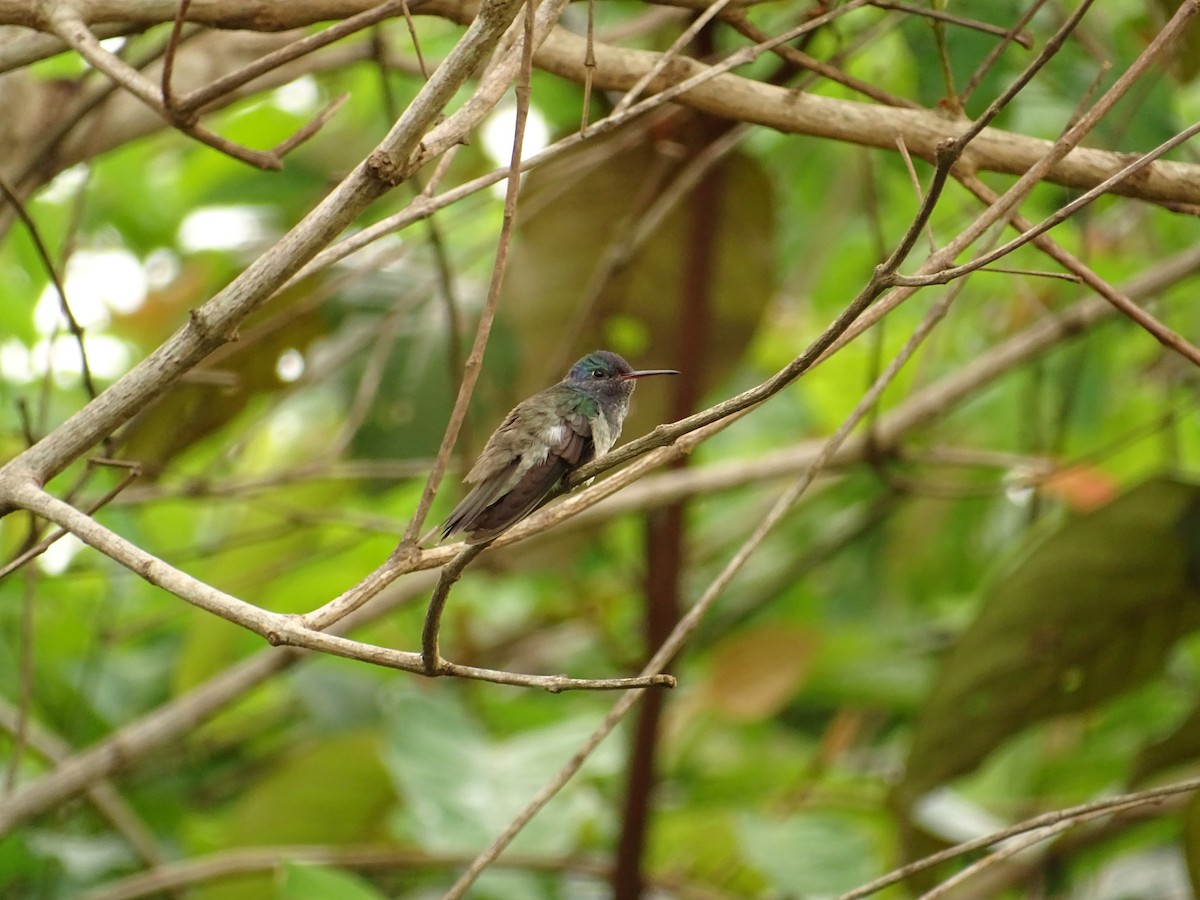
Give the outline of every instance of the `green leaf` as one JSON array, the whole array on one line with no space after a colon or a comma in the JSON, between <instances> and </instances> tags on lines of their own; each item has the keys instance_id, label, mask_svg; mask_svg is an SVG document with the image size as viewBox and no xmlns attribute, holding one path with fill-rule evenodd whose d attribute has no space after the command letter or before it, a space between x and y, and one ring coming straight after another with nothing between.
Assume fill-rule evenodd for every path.
<instances>
[{"instance_id":1,"label":"green leaf","mask_svg":"<svg viewBox=\"0 0 1200 900\"><path fill-rule=\"evenodd\" d=\"M253 317L243 326L240 339L222 346L208 357L191 379L176 384L168 393L133 420L124 433L126 456L141 461L148 473L155 474L186 449L228 425L258 396L275 394L290 388L277 372L279 358L286 351L306 352L312 344L328 333L320 310L302 307L308 287L288 292L269 307L269 312Z\"/></svg>"},{"instance_id":2,"label":"green leaf","mask_svg":"<svg viewBox=\"0 0 1200 900\"><path fill-rule=\"evenodd\" d=\"M778 714L792 698L804 679L815 655L817 638L811 631L773 622L759 627L745 629L722 639L714 651L711 670L702 691L706 703L732 719L750 722L759 721Z\"/></svg>"},{"instance_id":3,"label":"green leaf","mask_svg":"<svg viewBox=\"0 0 1200 900\"><path fill-rule=\"evenodd\" d=\"M1176 79L1185 84L1193 80L1200 71L1200 36L1195 28L1186 28L1171 45L1167 57L1169 70ZM1156 25L1164 23L1174 15L1182 5L1183 0L1149 0L1148 5L1153 13Z\"/></svg>"},{"instance_id":4,"label":"green leaf","mask_svg":"<svg viewBox=\"0 0 1200 900\"><path fill-rule=\"evenodd\" d=\"M175 663L172 678L172 694L178 696L202 683L233 663L244 649L246 642L243 635L225 621L209 615L189 617L181 627L183 639L174 657Z\"/></svg>"},{"instance_id":5,"label":"green leaf","mask_svg":"<svg viewBox=\"0 0 1200 900\"><path fill-rule=\"evenodd\" d=\"M1157 675L1176 640L1200 626L1200 487L1167 478L1150 480L1094 513L1072 520L1038 546L992 589L981 611L950 653L916 722L904 780L896 795L905 806L929 790L972 769L1003 742L1046 717L1088 709Z\"/></svg>"},{"instance_id":6,"label":"green leaf","mask_svg":"<svg viewBox=\"0 0 1200 900\"><path fill-rule=\"evenodd\" d=\"M378 837L386 813L396 800L380 758L379 743L373 735L362 733L345 735L307 746L271 767L241 797L230 813L221 831L225 846L250 846L258 844L317 843L349 843Z\"/></svg>"},{"instance_id":7,"label":"green leaf","mask_svg":"<svg viewBox=\"0 0 1200 900\"><path fill-rule=\"evenodd\" d=\"M390 721L385 761L402 793L405 815L404 824L412 839L428 851L473 853L492 841L577 749L595 724L591 719L580 718L529 731L505 741L493 741L451 696L444 692L436 696L412 691L400 694L388 712ZM604 814L600 799L586 780L578 778L531 821L514 842L514 849L549 854L569 852L577 847L581 833ZM590 759L584 773L615 770L617 756L602 750Z\"/></svg>"},{"instance_id":8,"label":"green leaf","mask_svg":"<svg viewBox=\"0 0 1200 900\"><path fill-rule=\"evenodd\" d=\"M737 828L743 855L747 863L762 872L783 895L797 897L840 894L877 876L874 861L876 856L869 836L846 817L828 814L805 814L778 821L752 815L743 816Z\"/></svg>"},{"instance_id":9,"label":"green leaf","mask_svg":"<svg viewBox=\"0 0 1200 900\"><path fill-rule=\"evenodd\" d=\"M1130 781L1133 785L1139 784L1168 768L1195 760L1200 754L1200 706L1196 706L1171 734L1142 748L1134 760Z\"/></svg>"},{"instance_id":10,"label":"green leaf","mask_svg":"<svg viewBox=\"0 0 1200 900\"><path fill-rule=\"evenodd\" d=\"M1186 862L1189 879L1194 896L1200 896L1200 795L1193 795L1184 810L1183 819L1184 826L1182 844Z\"/></svg>"},{"instance_id":11,"label":"green leaf","mask_svg":"<svg viewBox=\"0 0 1200 900\"><path fill-rule=\"evenodd\" d=\"M386 896L361 877L351 873L318 865L288 863L283 867L281 880L275 896L278 900L328 900L333 897L339 900L383 900Z\"/></svg>"}]
</instances>

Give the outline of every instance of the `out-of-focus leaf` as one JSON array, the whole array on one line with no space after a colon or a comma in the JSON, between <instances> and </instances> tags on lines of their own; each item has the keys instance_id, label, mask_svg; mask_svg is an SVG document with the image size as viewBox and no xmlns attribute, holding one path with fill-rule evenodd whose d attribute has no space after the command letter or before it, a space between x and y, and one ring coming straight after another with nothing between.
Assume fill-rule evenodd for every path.
<instances>
[{"instance_id":1,"label":"out-of-focus leaf","mask_svg":"<svg viewBox=\"0 0 1200 900\"><path fill-rule=\"evenodd\" d=\"M1200 35L1195 28L1187 28L1172 42L1169 59L1169 69L1174 77L1181 82L1186 83L1192 81L1200 70ZM1182 4L1183 0L1149 0L1149 5L1156 23L1164 23L1173 16Z\"/></svg>"},{"instance_id":2,"label":"out-of-focus leaf","mask_svg":"<svg viewBox=\"0 0 1200 900\"><path fill-rule=\"evenodd\" d=\"M399 695L388 713L390 718L385 761L403 796L407 836L427 850L449 852L475 852L495 838L555 771L565 764L595 724L589 719L576 719L532 730L505 741L492 741L450 696L408 692ZM603 814L598 798L588 784L577 779L523 830L513 846L541 853L564 853L575 849L581 832ZM585 771L611 771L617 762L611 751L591 758Z\"/></svg>"},{"instance_id":3,"label":"out-of-focus leaf","mask_svg":"<svg viewBox=\"0 0 1200 900\"><path fill-rule=\"evenodd\" d=\"M1130 776L1130 783L1138 784L1170 767L1194 760L1200 756L1200 706L1196 706L1172 733L1163 738L1142 748L1135 758Z\"/></svg>"},{"instance_id":4,"label":"out-of-focus leaf","mask_svg":"<svg viewBox=\"0 0 1200 900\"><path fill-rule=\"evenodd\" d=\"M1113 478L1099 469L1079 465L1054 474L1041 485L1041 489L1048 494L1060 500L1073 510L1080 512L1086 512L1100 507L1112 501L1117 495L1119 487Z\"/></svg>"},{"instance_id":5,"label":"out-of-focus leaf","mask_svg":"<svg viewBox=\"0 0 1200 900\"><path fill-rule=\"evenodd\" d=\"M316 843L342 844L379 837L384 817L396 799L381 759L378 739L373 734L347 734L309 746L272 767L238 799L221 833L227 846L247 846L263 844Z\"/></svg>"},{"instance_id":6,"label":"out-of-focus leaf","mask_svg":"<svg viewBox=\"0 0 1200 900\"><path fill-rule=\"evenodd\" d=\"M655 814L655 838L650 847L652 857L646 869L684 871L690 880L698 884L719 883L729 896L763 896L768 886L767 880L760 871L747 865L740 847L741 806L737 803L731 808L705 804L703 813L698 816L691 811L666 805Z\"/></svg>"},{"instance_id":7,"label":"out-of-focus leaf","mask_svg":"<svg viewBox=\"0 0 1200 900\"><path fill-rule=\"evenodd\" d=\"M826 814L808 814L777 820L746 814L738 824L739 841L745 861L764 874L778 891L785 896L829 896L845 892L877 875L873 865L874 856L869 836L846 817Z\"/></svg>"},{"instance_id":8,"label":"out-of-focus leaf","mask_svg":"<svg viewBox=\"0 0 1200 900\"><path fill-rule=\"evenodd\" d=\"M352 873L323 866L303 864L288 864L283 867L278 888L274 895L277 900L331 900L383 900L386 896L361 877Z\"/></svg>"},{"instance_id":9,"label":"out-of-focus leaf","mask_svg":"<svg viewBox=\"0 0 1200 900\"><path fill-rule=\"evenodd\" d=\"M1194 896L1200 896L1200 795L1193 795L1186 807L1184 813L1184 833L1182 843L1189 879Z\"/></svg>"},{"instance_id":10,"label":"out-of-focus leaf","mask_svg":"<svg viewBox=\"0 0 1200 900\"><path fill-rule=\"evenodd\" d=\"M174 670L172 674L172 694L177 696L195 687L231 664L245 645L238 632L225 621L212 616L191 616L187 621L183 642L174 657Z\"/></svg>"},{"instance_id":11,"label":"out-of-focus leaf","mask_svg":"<svg viewBox=\"0 0 1200 900\"><path fill-rule=\"evenodd\" d=\"M904 807L932 788L974 768L1001 743L1045 717L1087 709L1137 685L1158 672L1169 650L1181 636L1200 626L1200 487L1166 478L1146 482L1100 510L1071 521L1031 551L1028 557L994 586L982 610L951 651L916 722L905 774L896 795Z\"/></svg>"},{"instance_id":12,"label":"out-of-focus leaf","mask_svg":"<svg viewBox=\"0 0 1200 900\"><path fill-rule=\"evenodd\" d=\"M384 387L372 407L371 414L356 433L353 445L354 455L369 458L412 459L432 456L439 446L458 383L449 377L446 359L446 343L436 319L427 312L417 311L398 337L393 350L388 356L382 381Z\"/></svg>"},{"instance_id":13,"label":"out-of-focus leaf","mask_svg":"<svg viewBox=\"0 0 1200 900\"><path fill-rule=\"evenodd\" d=\"M145 475L156 475L177 455L233 420L257 395L274 393L289 386L278 374L279 359L285 351L294 350L303 354L312 342L327 332L320 307L300 305L312 285L302 286L288 296L279 298L265 314L253 318L241 330L241 338L225 345L213 353L184 380L133 419L122 434L125 457L142 462Z\"/></svg>"},{"instance_id":14,"label":"out-of-focus leaf","mask_svg":"<svg viewBox=\"0 0 1200 900\"><path fill-rule=\"evenodd\" d=\"M793 696L811 666L816 642L815 637L807 630L773 624L740 632L721 641L714 649L711 667L704 691L706 702L731 718L743 721L757 721L772 716L781 710Z\"/></svg>"}]
</instances>

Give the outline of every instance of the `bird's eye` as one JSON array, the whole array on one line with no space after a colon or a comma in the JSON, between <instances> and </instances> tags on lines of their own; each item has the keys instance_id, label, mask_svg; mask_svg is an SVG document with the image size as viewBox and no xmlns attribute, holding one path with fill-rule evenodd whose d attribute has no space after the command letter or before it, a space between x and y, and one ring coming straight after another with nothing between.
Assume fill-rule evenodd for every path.
<instances>
[{"instance_id":1,"label":"bird's eye","mask_svg":"<svg viewBox=\"0 0 1200 900\"><path fill-rule=\"evenodd\" d=\"M595 379L601 379L605 377L603 370L592 370L592 377Z\"/></svg>"}]
</instances>

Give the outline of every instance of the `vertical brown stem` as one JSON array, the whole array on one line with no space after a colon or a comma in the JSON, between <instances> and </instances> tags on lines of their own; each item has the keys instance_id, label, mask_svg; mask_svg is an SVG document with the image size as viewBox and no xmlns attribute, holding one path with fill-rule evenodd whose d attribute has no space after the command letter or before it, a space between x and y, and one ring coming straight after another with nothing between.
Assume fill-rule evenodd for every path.
<instances>
[{"instance_id":1,"label":"vertical brown stem","mask_svg":"<svg viewBox=\"0 0 1200 900\"><path fill-rule=\"evenodd\" d=\"M714 272L720 216L721 166L716 166L699 182L688 203L687 252L675 348L668 358L684 375L674 381L670 419L683 418L698 406L709 337ZM660 691L645 696L638 714L630 755L622 825L612 879L614 899L636 900L642 896L644 881L642 866L653 798L657 782L656 755L659 727L665 699ZM679 501L647 516L644 632L648 657L665 641L680 619L680 580L684 565L684 503ZM699 123L702 133L697 150L716 138L729 126L706 119ZM675 463L678 468L686 464L686 456Z\"/></svg>"}]
</instances>

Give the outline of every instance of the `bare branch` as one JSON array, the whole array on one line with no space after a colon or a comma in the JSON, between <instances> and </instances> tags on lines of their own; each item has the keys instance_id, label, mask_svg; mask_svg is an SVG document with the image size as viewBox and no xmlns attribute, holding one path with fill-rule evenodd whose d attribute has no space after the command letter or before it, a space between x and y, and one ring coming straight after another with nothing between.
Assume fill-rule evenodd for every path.
<instances>
[{"instance_id":1,"label":"bare branch","mask_svg":"<svg viewBox=\"0 0 1200 900\"><path fill-rule=\"evenodd\" d=\"M36 544L22 552L0 568L0 579L20 568L40 555L69 532L64 529L56 529ZM140 468L135 465L123 478L121 482L88 507L86 513L90 516L107 505L124 491L127 486L140 477Z\"/></svg>"},{"instance_id":2,"label":"bare branch","mask_svg":"<svg viewBox=\"0 0 1200 900\"><path fill-rule=\"evenodd\" d=\"M225 154L262 169L270 170L282 168L279 160L269 154L243 147L216 134L201 126L194 117L174 115L170 107L165 106L157 89L148 79L113 53L107 51L78 15L71 3L57 5L51 21L56 33L86 60L186 134ZM164 74L170 71L164 66Z\"/></svg>"},{"instance_id":3,"label":"bare branch","mask_svg":"<svg viewBox=\"0 0 1200 900\"><path fill-rule=\"evenodd\" d=\"M422 634L422 661L425 674L435 676L441 673L441 666L446 662L440 657L439 644L440 624L449 592L453 585L461 576L467 565L488 547L488 542L468 546L443 567L428 607Z\"/></svg>"},{"instance_id":4,"label":"bare branch","mask_svg":"<svg viewBox=\"0 0 1200 900\"><path fill-rule=\"evenodd\" d=\"M1065 822L1072 826L1117 812L1137 807L1154 805L1169 797L1200 790L1200 779L1191 779L1160 787L1100 800L1042 814L983 837L964 842L901 867L881 877L839 896L836 900L858 900L945 862L979 850L984 850L1004 840L1041 829L1051 829Z\"/></svg>"},{"instance_id":5,"label":"bare branch","mask_svg":"<svg viewBox=\"0 0 1200 900\"><path fill-rule=\"evenodd\" d=\"M407 9L404 0L388 0L375 7L346 19L318 33L306 36L263 56L251 63L177 99L173 108L180 114L186 115L199 110L221 97L286 63L300 58L347 36L370 27Z\"/></svg>"},{"instance_id":6,"label":"bare branch","mask_svg":"<svg viewBox=\"0 0 1200 900\"><path fill-rule=\"evenodd\" d=\"M164 862L164 856L153 835L126 801L108 781L102 779L86 787L86 796L96 809L126 841L144 863L157 866ZM24 738L32 749L48 760L60 764L70 757L71 748L64 740L38 723L23 721L24 712L13 707L0 697L0 727L12 734L24 727Z\"/></svg>"},{"instance_id":7,"label":"bare branch","mask_svg":"<svg viewBox=\"0 0 1200 900\"><path fill-rule=\"evenodd\" d=\"M215 348L232 339L241 320L263 304L299 268L357 216L368 204L412 173L407 162L430 124L498 41L519 4L519 0L486 0L473 24L365 163L357 167L280 241L209 302L193 312L190 322L125 376L34 446L0 468L0 514L5 510L7 475L19 483L30 473L42 484L152 401Z\"/></svg>"},{"instance_id":8,"label":"bare branch","mask_svg":"<svg viewBox=\"0 0 1200 900\"><path fill-rule=\"evenodd\" d=\"M915 110L864 104L762 84L721 71L692 82L707 69L700 62L679 57L668 74L653 81L650 90L669 93L675 101L709 114L761 125L787 133L799 133L894 151L896 138L901 136L911 152L928 161L935 160L938 144L963 132L967 123L931 110ZM964 155L963 164L977 170L1022 175L1047 155L1051 142L986 127ZM1114 192L1156 202L1200 203L1200 183L1191 164L1159 161L1136 183L1122 186ZM1064 186L1089 189L1122 168L1128 160L1120 153L1073 146L1070 152L1057 159L1038 176ZM653 67L658 54L597 43L594 85L601 90L629 90L641 75ZM586 74L581 61L586 50L584 38L558 30L543 44L534 62L548 71L582 82Z\"/></svg>"}]
</instances>

